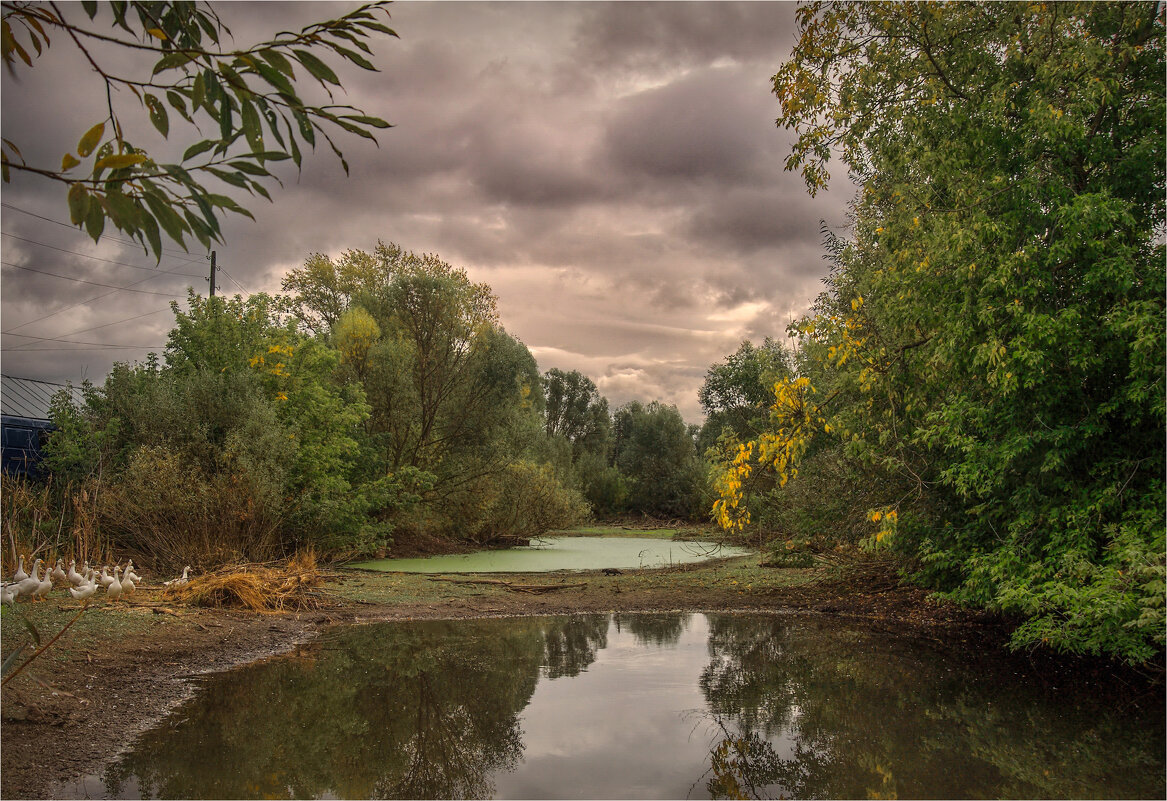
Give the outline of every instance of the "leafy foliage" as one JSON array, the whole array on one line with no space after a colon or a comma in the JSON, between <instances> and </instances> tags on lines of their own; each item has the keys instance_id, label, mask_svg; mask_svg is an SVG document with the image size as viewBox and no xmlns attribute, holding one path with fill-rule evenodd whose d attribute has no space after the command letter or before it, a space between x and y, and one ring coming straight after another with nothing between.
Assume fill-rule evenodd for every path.
<instances>
[{"instance_id":1,"label":"leafy foliage","mask_svg":"<svg viewBox=\"0 0 1167 801\"><path fill-rule=\"evenodd\" d=\"M74 6L4 3L0 35L4 63L10 74L33 68L36 61L47 57L53 40L67 40L83 54L101 80L109 104L106 118L86 127L73 151L63 154L59 167L26 164L17 143L3 140L3 180L8 182L13 169L68 184L67 202L72 222L99 241L107 220L161 256L163 234L185 247L189 235L209 249L213 240L220 241L220 213L252 214L231 197L209 190L204 182L210 180L271 200L266 184L281 183L268 164L290 159L299 169L304 149L315 149L318 140L328 144L347 174L349 167L334 137L347 133L376 142L373 130L391 127L388 123L353 106L332 102L341 81L326 57L373 72L369 42L376 37L397 35L377 18L388 13L384 1L364 5L336 19L319 22L244 48L223 51L222 44L231 34L211 5L189 2L111 2L104 14L95 0ZM131 93L155 130L166 139L179 119L202 135L205 127L214 133L190 142L178 163L161 163L127 137L127 115L114 105L114 95L119 89ZM154 60L148 75L122 76L103 63L112 48ZM317 86L330 100L319 106L302 97L301 85ZM73 10L81 9L89 20L77 23Z\"/></svg>"},{"instance_id":2,"label":"leafy foliage","mask_svg":"<svg viewBox=\"0 0 1167 801\"><path fill-rule=\"evenodd\" d=\"M822 451L835 447L884 484L868 512L872 546L889 547L914 561L919 578L961 600L1026 617L1013 642L1144 661L1162 650L1164 546L1164 121L1163 10L1134 4L973 5L813 4L799 9L801 35L792 59L773 77L783 125L798 135L787 168L800 169L812 193L826 185L828 158L839 154L859 183L852 239L831 249L835 269L812 314L795 325L803 349L801 381L814 398L813 437ZM781 391L770 427L744 459L753 464L770 437L797 460L803 428L785 426Z\"/></svg>"}]
</instances>

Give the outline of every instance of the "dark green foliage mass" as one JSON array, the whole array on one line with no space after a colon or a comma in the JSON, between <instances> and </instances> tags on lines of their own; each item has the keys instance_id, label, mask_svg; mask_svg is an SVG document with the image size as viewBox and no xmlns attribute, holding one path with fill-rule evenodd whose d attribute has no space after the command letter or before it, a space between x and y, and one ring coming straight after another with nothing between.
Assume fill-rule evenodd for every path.
<instances>
[{"instance_id":1,"label":"dark green foliage mass","mask_svg":"<svg viewBox=\"0 0 1167 801\"><path fill-rule=\"evenodd\" d=\"M1164 162L1165 118L1163 10L1155 4L813 4L800 8L801 35L792 59L773 78L784 125L798 137L787 167L800 168L812 192L824 186L828 157L840 155L858 183L850 238L829 241L834 269L812 315L795 325L820 425L817 449L834 450L870 477L871 544L902 553L919 579L960 600L1022 617L1014 642L1144 661L1162 653L1164 638Z\"/></svg>"}]
</instances>

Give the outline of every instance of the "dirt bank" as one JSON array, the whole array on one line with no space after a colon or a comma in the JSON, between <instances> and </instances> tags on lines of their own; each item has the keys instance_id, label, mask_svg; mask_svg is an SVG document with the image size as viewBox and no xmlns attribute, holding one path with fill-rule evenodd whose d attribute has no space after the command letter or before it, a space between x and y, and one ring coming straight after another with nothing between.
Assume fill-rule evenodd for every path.
<instances>
[{"instance_id":1,"label":"dirt bank","mask_svg":"<svg viewBox=\"0 0 1167 801\"><path fill-rule=\"evenodd\" d=\"M617 611L696 610L790 610L865 618L887 629L916 631L931 636L1001 644L1008 629L1001 620L929 601L923 591L901 586L887 573L865 571L860 582L822 570L776 570L757 567L755 558L742 558L703 565L605 575L600 573L454 577L444 581L427 576L346 571L328 584L326 606L310 613L269 615L217 610L167 607L156 592L145 591L130 605L96 604L49 650L3 688L0 794L5 798L52 797L64 784L98 772L191 692L191 676L225 669L293 649L333 625L367 621ZM77 613L71 601L52 600L26 607L28 616L49 637ZM12 616L4 616L5 652L20 632ZM460 583L468 579L500 583Z\"/></svg>"}]
</instances>

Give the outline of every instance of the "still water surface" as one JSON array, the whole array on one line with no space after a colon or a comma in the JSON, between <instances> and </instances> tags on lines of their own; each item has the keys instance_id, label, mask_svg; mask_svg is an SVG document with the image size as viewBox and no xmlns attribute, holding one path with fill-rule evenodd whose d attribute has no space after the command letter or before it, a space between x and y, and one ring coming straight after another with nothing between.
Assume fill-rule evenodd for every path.
<instances>
[{"instance_id":1,"label":"still water surface","mask_svg":"<svg viewBox=\"0 0 1167 801\"><path fill-rule=\"evenodd\" d=\"M565 536L539 538L530 546L410 559L386 559L355 563L351 567L376 570L417 573L522 572L546 572L560 570L598 570L606 568L630 569L662 567L748 554L749 550L715 543L645 538L630 538Z\"/></svg>"},{"instance_id":2,"label":"still water surface","mask_svg":"<svg viewBox=\"0 0 1167 801\"><path fill-rule=\"evenodd\" d=\"M204 679L198 695L105 772L63 790L72 797L246 798L461 798L775 798L1164 797L1163 699L1123 706L1081 688L1072 692L1019 667L1023 662L949 650L930 640L900 638L850 624L793 616L718 614L624 614L380 624L340 631L291 655Z\"/></svg>"}]
</instances>

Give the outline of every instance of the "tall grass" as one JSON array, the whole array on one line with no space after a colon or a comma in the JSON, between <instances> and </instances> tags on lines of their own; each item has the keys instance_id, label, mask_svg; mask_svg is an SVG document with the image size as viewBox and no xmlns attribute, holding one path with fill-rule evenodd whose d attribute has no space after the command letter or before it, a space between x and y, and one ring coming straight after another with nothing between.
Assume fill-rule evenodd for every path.
<instances>
[{"instance_id":1,"label":"tall grass","mask_svg":"<svg viewBox=\"0 0 1167 801\"><path fill-rule=\"evenodd\" d=\"M10 576L16 569L18 556L25 556L26 563L39 557L47 561L76 559L79 565L87 560L94 564L111 556L107 540L100 535L97 506L100 482L92 479L81 484L55 482L52 478L39 482L3 474L0 478L0 523L3 527L4 548L0 549L3 576Z\"/></svg>"}]
</instances>

